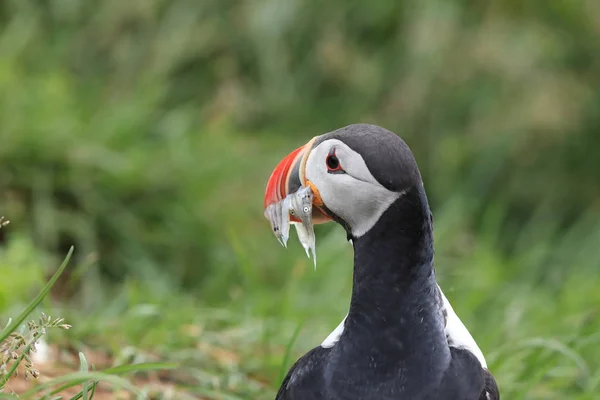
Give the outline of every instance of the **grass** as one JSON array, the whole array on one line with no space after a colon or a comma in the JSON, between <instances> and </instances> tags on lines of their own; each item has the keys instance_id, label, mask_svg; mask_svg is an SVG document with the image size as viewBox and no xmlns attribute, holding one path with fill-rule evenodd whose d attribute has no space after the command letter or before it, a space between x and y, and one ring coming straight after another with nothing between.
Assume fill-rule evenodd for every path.
<instances>
[{"instance_id":1,"label":"grass","mask_svg":"<svg viewBox=\"0 0 600 400\"><path fill-rule=\"evenodd\" d=\"M60 365L65 374L44 381L44 370L19 394L22 399L34 398L50 387L62 389L73 398L88 396L116 395L143 396L149 393L155 398L250 399L272 399L283 375L298 356L320 343L345 315L351 282L351 250L340 229L318 228L319 263L316 272L299 244L283 250L274 238L261 249L252 250L244 238L232 232L230 236L244 284L231 290L229 303L210 305L202 295L175 290L147 291L146 282L130 280L117 287L98 287L103 292L101 304L88 304L84 309L71 302L39 302L54 282L54 278L4 333L19 325L35 307L41 304L55 315L60 315L74 327L65 331L48 331L48 337L55 352L50 364ZM543 232L543 241L524 230L511 256L500 254L494 243L494 224L475 238L457 237L454 233L461 222L450 200L446 207L436 211L437 268L439 280L448 298L483 350L505 398L518 399L593 399L600 388L600 302L600 274L592 263L599 258L597 227L586 218L565 234ZM264 252L280 260L285 279L281 285L271 285L268 271L261 271L260 256ZM68 386L79 386L78 392L68 392ZM9 381L4 393L11 393ZM530 223L537 223L534 215Z\"/></svg>"},{"instance_id":2,"label":"grass","mask_svg":"<svg viewBox=\"0 0 600 400\"><path fill-rule=\"evenodd\" d=\"M21 326L48 294L67 266L73 252L72 247L65 259L53 276L38 294L14 320L10 320L4 329L0 333L0 351L2 355L0 362L0 393L0 397L18 399L55 398L67 390L82 385L82 389L69 398L71 400L90 399L94 396L97 385L101 382L115 388L122 388L140 398L145 398L146 394L129 381L118 376L128 373L161 370L174 367L165 363L139 363L106 369L102 371L90 371L87 359L83 353L79 353L80 371L66 374L33 386L17 394L11 388L12 380L18 376L19 370L23 370L24 380L35 380L41 376L34 363L36 348L50 329L57 328L67 330L72 327L65 323L63 318L53 318L43 313L37 322L33 321L28 322L25 328ZM5 226L7 222L0 219L0 226Z\"/></svg>"},{"instance_id":3,"label":"grass","mask_svg":"<svg viewBox=\"0 0 600 400\"><path fill-rule=\"evenodd\" d=\"M58 1L16 0L0 2L0 208L0 214L10 216L11 224L0 229L0 327L12 317L21 334L43 314L62 317L73 328L47 330L48 359L36 364L40 377L24 381L24 374L10 378L4 390L35 398L48 382L76 383L63 396L110 398L147 393L155 398L272 399L283 374L297 357L321 342L346 314L350 296L352 252L341 230L333 225L317 227L317 271L297 244L284 251L272 236L260 208L265 181L280 156L316 135L355 122L372 122L398 132L411 146L419 163L435 216L437 276L445 293L482 348L506 399L591 399L600 388L600 296L600 225L598 171L594 149L598 148L600 61L598 3L551 1L527 6L508 0L472 6L466 2L436 2L421 6L389 0L375 4L334 0L324 5L302 0L287 8L272 2L234 3L210 0L191 6L189 1ZM70 247L77 248L61 278L25 321L18 317L51 277ZM158 362L169 368L155 372Z\"/></svg>"}]
</instances>

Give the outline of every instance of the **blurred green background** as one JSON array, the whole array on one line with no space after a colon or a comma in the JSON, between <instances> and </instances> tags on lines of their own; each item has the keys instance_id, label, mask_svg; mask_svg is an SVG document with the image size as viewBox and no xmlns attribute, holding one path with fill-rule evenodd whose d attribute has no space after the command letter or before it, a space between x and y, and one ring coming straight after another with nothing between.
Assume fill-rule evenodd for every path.
<instances>
[{"instance_id":1,"label":"blurred green background","mask_svg":"<svg viewBox=\"0 0 600 400\"><path fill-rule=\"evenodd\" d=\"M0 213L12 221L0 234L0 313L4 318L18 311L52 273L71 245L76 247L73 263L46 305L68 319L74 329L49 338L57 346L106 352L113 362L160 359L181 362L183 367L166 378L191 396L212 399L272 399L283 373L298 356L320 343L346 314L351 286L352 254L342 229L332 224L317 227L317 271L294 239L285 251L272 236L261 207L264 187L272 169L283 156L312 137L358 121L377 124L399 133L411 147L419 163L435 217L436 263L440 285L482 349L506 399L595 399L600 388L600 173L597 159L600 143L600 3L594 0L498 1L382 1L70 0L0 0Z\"/></svg>"}]
</instances>

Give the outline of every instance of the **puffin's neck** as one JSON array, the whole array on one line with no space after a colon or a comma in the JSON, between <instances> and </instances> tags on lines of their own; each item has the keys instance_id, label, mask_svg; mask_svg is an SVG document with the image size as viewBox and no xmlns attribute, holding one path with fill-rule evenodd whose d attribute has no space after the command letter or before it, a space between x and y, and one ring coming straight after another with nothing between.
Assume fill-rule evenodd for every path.
<instances>
[{"instance_id":1,"label":"puffin's neck","mask_svg":"<svg viewBox=\"0 0 600 400\"><path fill-rule=\"evenodd\" d=\"M444 321L433 266L433 237L431 216L423 186L419 185L408 190L387 209L376 224L365 235L353 239L355 253L354 277L351 303L342 334L333 349L324 375L331 390L342 398L397 398L402 393L414 394L414 398L423 398L429 389L440 383L451 358L444 331Z\"/></svg>"},{"instance_id":2,"label":"puffin's neck","mask_svg":"<svg viewBox=\"0 0 600 400\"><path fill-rule=\"evenodd\" d=\"M408 190L393 203L383 214L376 224L364 235L353 240L354 250L354 273L352 298L350 312L354 310L370 314L384 313L388 310L397 315L399 308L419 301L421 299L413 297L423 292L424 300L433 295L429 290L435 287L434 265L433 230L431 216L426 196L423 188L421 184ZM386 304L379 304L382 300Z\"/></svg>"},{"instance_id":3,"label":"puffin's neck","mask_svg":"<svg viewBox=\"0 0 600 400\"><path fill-rule=\"evenodd\" d=\"M389 352L399 358L409 358L417 352L429 352L431 348L438 348L437 355L444 357L444 350L439 350L445 338L443 317L440 307L433 262L434 257L432 220L424 188L420 184L408 190L387 209L376 224L364 235L353 240L355 254L352 296L349 313L341 342L346 341L348 348L359 349L368 344L385 352Z\"/></svg>"},{"instance_id":4,"label":"puffin's neck","mask_svg":"<svg viewBox=\"0 0 600 400\"><path fill-rule=\"evenodd\" d=\"M378 283L380 277L386 279L380 283L389 289L411 285L419 281L425 280L433 274L433 228L427 199L423 186L414 186L397 199L383 214L372 228L362 236L353 240L354 248L354 280L353 297L360 296L384 295L387 290L375 292L364 283Z\"/></svg>"}]
</instances>

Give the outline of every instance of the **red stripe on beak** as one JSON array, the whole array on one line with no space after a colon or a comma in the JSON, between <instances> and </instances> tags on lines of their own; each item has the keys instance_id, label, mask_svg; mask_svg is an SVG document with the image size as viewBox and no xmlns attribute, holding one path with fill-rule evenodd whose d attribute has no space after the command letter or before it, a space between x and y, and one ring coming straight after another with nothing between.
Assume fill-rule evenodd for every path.
<instances>
[{"instance_id":1,"label":"red stripe on beak","mask_svg":"<svg viewBox=\"0 0 600 400\"><path fill-rule=\"evenodd\" d=\"M332 220L321 207L323 206L323 202L317 189L314 184L307 180L304 173L305 164L315 139L314 137L307 144L296 149L289 154L276 166L267 183L264 200L264 208L283 200L289 193L291 180L293 184L293 190L298 189L297 185L305 186L310 185L314 196L313 204L312 223L317 224L324 223ZM290 221L301 222L297 217L290 215Z\"/></svg>"},{"instance_id":2,"label":"red stripe on beak","mask_svg":"<svg viewBox=\"0 0 600 400\"><path fill-rule=\"evenodd\" d=\"M302 157L302 152L306 146L302 146L293 151L279 163L269 178L266 189L264 200L264 205L265 209L270 205L284 199L287 195L287 186L290 170L297 160Z\"/></svg>"}]
</instances>

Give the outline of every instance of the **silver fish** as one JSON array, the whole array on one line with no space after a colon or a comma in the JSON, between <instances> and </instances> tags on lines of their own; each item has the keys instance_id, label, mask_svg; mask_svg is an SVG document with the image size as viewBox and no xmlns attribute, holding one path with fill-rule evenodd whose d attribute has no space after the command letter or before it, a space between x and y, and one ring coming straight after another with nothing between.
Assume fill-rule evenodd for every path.
<instances>
[{"instance_id":1,"label":"silver fish","mask_svg":"<svg viewBox=\"0 0 600 400\"><path fill-rule=\"evenodd\" d=\"M294 193L289 196L291 208L290 213L300 219L302 224L306 230L310 230L312 227L312 203L314 196L310 187L306 186L301 188Z\"/></svg>"},{"instance_id":2,"label":"silver fish","mask_svg":"<svg viewBox=\"0 0 600 400\"><path fill-rule=\"evenodd\" d=\"M292 209L291 213L295 216L300 219L301 223L294 223L298 237L309 258L312 256L315 268L316 268L316 240L314 232L314 227L312 221L312 207L314 195L310 187L306 186L301 188L292 195L291 201Z\"/></svg>"},{"instance_id":3,"label":"silver fish","mask_svg":"<svg viewBox=\"0 0 600 400\"><path fill-rule=\"evenodd\" d=\"M316 269L316 250L315 252L316 243L314 231L312 224L310 229L306 229L302 223L293 222L298 236L299 240L304 248L308 258L311 258L311 252L312 256L315 269Z\"/></svg>"},{"instance_id":4,"label":"silver fish","mask_svg":"<svg viewBox=\"0 0 600 400\"><path fill-rule=\"evenodd\" d=\"M281 203L282 214L281 221L281 239L283 243L283 246L287 248L287 242L289 238L290 222L290 218L291 200L288 195Z\"/></svg>"},{"instance_id":5,"label":"silver fish","mask_svg":"<svg viewBox=\"0 0 600 400\"><path fill-rule=\"evenodd\" d=\"M266 209L264 213L265 216L269 221L273 232L278 241L285 247L287 247L287 241L289 237L289 199L286 198L282 201L269 205Z\"/></svg>"},{"instance_id":6,"label":"silver fish","mask_svg":"<svg viewBox=\"0 0 600 400\"><path fill-rule=\"evenodd\" d=\"M290 214L296 217L301 222L291 222L295 226L298 237L308 256L310 258L312 252L313 261L316 269L316 242L312 220L312 203L314 196L310 187L306 186L301 188L284 199L267 207L264 214L269 221L274 234L279 242L286 248L289 237L290 219Z\"/></svg>"}]
</instances>

